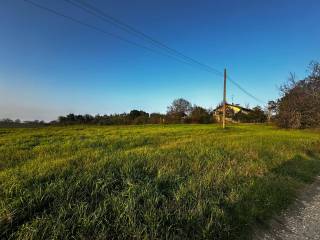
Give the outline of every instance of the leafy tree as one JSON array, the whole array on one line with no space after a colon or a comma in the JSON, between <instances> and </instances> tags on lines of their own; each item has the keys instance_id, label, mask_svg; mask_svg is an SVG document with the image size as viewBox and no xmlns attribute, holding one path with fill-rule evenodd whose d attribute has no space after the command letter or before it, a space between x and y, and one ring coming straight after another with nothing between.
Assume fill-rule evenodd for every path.
<instances>
[{"instance_id":1,"label":"leafy tree","mask_svg":"<svg viewBox=\"0 0 320 240\"><path fill-rule=\"evenodd\" d=\"M0 122L4 124L9 124L13 123L13 120L12 120L8 118L4 118L6 119L1 119Z\"/></svg>"},{"instance_id":2,"label":"leafy tree","mask_svg":"<svg viewBox=\"0 0 320 240\"><path fill-rule=\"evenodd\" d=\"M130 122L130 123L135 124L145 124L147 123L149 118L149 114L143 111L139 110L134 110L130 111L130 112L127 117Z\"/></svg>"},{"instance_id":3,"label":"leafy tree","mask_svg":"<svg viewBox=\"0 0 320 240\"><path fill-rule=\"evenodd\" d=\"M181 98L174 100L171 105L171 106L168 107L168 112L169 114L173 113L177 113L183 115L187 115L191 112L192 108L192 106L190 102L182 98Z\"/></svg>"},{"instance_id":4,"label":"leafy tree","mask_svg":"<svg viewBox=\"0 0 320 240\"><path fill-rule=\"evenodd\" d=\"M209 123L210 121L210 116L209 112L205 109L199 106L194 106L192 109L190 116L192 124L193 123Z\"/></svg>"},{"instance_id":5,"label":"leafy tree","mask_svg":"<svg viewBox=\"0 0 320 240\"><path fill-rule=\"evenodd\" d=\"M249 113L249 117L251 117L252 122L261 123L266 122L267 118L267 117L265 113L260 106L257 106L252 109L253 111Z\"/></svg>"},{"instance_id":6,"label":"leafy tree","mask_svg":"<svg viewBox=\"0 0 320 240\"><path fill-rule=\"evenodd\" d=\"M165 115L158 113L152 113L150 114L149 123L154 124L160 124L164 122L165 116Z\"/></svg>"},{"instance_id":7,"label":"leafy tree","mask_svg":"<svg viewBox=\"0 0 320 240\"><path fill-rule=\"evenodd\" d=\"M143 115L136 117L133 121L132 123L135 124L139 125L140 124L147 124L148 122L148 117Z\"/></svg>"},{"instance_id":8,"label":"leafy tree","mask_svg":"<svg viewBox=\"0 0 320 240\"><path fill-rule=\"evenodd\" d=\"M277 116L277 122L280 127L289 128L301 128L320 127L320 64L317 62L311 62L309 69L309 76L302 80L296 81L294 73L291 75L287 83L286 83L280 88L282 96L278 101L277 106L278 115Z\"/></svg>"},{"instance_id":9,"label":"leafy tree","mask_svg":"<svg viewBox=\"0 0 320 240\"><path fill-rule=\"evenodd\" d=\"M168 107L166 122L171 123L180 123L184 122L185 117L189 115L192 109L192 106L190 102L182 98L180 98L175 100L174 100L171 105L171 106Z\"/></svg>"},{"instance_id":10,"label":"leafy tree","mask_svg":"<svg viewBox=\"0 0 320 240\"><path fill-rule=\"evenodd\" d=\"M149 114L143 111L139 110L134 110L130 111L130 112L128 116L131 120L133 120L139 117L143 117L148 118L149 116Z\"/></svg>"}]
</instances>

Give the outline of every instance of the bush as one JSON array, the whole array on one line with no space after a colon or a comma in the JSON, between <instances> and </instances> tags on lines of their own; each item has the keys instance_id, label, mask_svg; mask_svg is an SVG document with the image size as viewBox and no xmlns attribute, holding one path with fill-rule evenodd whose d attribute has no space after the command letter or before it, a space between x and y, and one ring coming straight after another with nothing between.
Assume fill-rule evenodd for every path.
<instances>
[{"instance_id":1,"label":"bush","mask_svg":"<svg viewBox=\"0 0 320 240\"><path fill-rule=\"evenodd\" d=\"M210 119L211 120L209 112L205 109L201 107L198 106L194 106L191 112L191 116L190 116L192 124L193 123L201 123L203 124L210 123Z\"/></svg>"},{"instance_id":2,"label":"bush","mask_svg":"<svg viewBox=\"0 0 320 240\"><path fill-rule=\"evenodd\" d=\"M296 81L295 77L292 73L288 83L284 84L281 88L282 97L278 101L277 105L278 109L277 122L280 127L289 128L303 128L320 127L320 64L313 61L310 65L310 72L309 76L302 80Z\"/></svg>"}]
</instances>

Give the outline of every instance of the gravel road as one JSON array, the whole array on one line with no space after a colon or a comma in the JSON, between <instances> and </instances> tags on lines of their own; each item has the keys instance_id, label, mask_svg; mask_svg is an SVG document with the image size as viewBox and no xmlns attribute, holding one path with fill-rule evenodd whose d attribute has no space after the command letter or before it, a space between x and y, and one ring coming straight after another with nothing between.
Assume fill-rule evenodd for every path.
<instances>
[{"instance_id":1,"label":"gravel road","mask_svg":"<svg viewBox=\"0 0 320 240\"><path fill-rule=\"evenodd\" d=\"M286 211L282 215L275 218L270 224L270 229L266 230L258 231L255 235L255 240L272 240L270 239L279 240L320 240L320 175L314 183L307 187L300 195L295 203Z\"/></svg>"}]
</instances>

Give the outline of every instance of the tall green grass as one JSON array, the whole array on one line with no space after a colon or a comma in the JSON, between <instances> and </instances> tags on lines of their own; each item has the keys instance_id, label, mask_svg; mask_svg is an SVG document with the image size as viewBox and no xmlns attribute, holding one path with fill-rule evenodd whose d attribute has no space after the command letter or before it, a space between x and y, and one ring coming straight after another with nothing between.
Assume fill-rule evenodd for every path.
<instances>
[{"instance_id":1,"label":"tall green grass","mask_svg":"<svg viewBox=\"0 0 320 240\"><path fill-rule=\"evenodd\" d=\"M218 125L159 125L155 126L108 126L104 127L86 126L37 128L31 129L0 129L0 239L248 239L253 226L263 223L273 215L286 207L293 199L299 188L312 181L313 177L320 173L320 133L316 131L290 131L262 125L234 125L223 131Z\"/></svg>"}]
</instances>

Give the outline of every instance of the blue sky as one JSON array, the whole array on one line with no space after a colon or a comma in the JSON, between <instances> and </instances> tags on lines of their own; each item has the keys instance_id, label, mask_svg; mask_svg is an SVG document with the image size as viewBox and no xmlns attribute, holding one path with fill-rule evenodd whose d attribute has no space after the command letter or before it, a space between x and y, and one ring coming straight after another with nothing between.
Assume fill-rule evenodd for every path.
<instances>
[{"instance_id":1,"label":"blue sky","mask_svg":"<svg viewBox=\"0 0 320 240\"><path fill-rule=\"evenodd\" d=\"M167 107L175 98L183 97L195 104L207 107L214 107L221 101L223 79L198 68L183 64L170 58L138 48L34 7L22 0L1 0L0 5L0 118L8 117L26 120L36 119L53 120L58 116L72 112L93 114L118 113L136 109L140 109L150 112L165 112ZM232 0L153 0L93 0L89 2L110 14L187 55L222 71L226 67L231 77L250 92L265 101L278 97L278 86L287 79L289 72L295 72L299 78L305 77L307 66L311 60L320 60L320 38L319 17L320 1L316 0ZM61 0L32 0L60 12L117 34L146 46L151 46L146 42L120 30L109 24L91 16ZM252 106L260 104L228 83L228 100Z\"/></svg>"}]
</instances>

